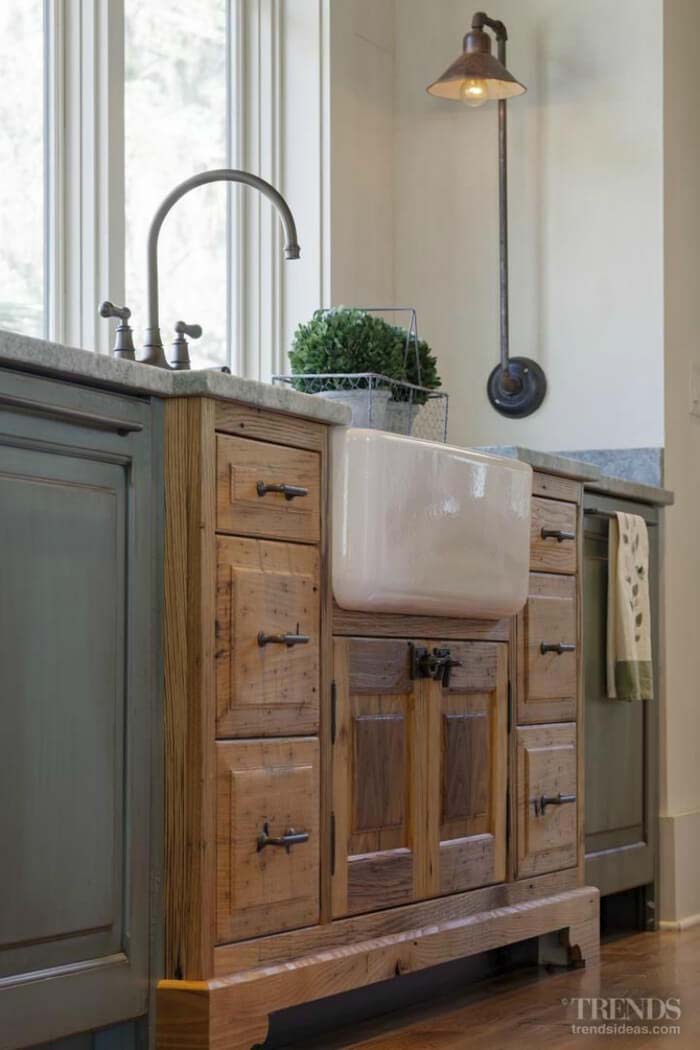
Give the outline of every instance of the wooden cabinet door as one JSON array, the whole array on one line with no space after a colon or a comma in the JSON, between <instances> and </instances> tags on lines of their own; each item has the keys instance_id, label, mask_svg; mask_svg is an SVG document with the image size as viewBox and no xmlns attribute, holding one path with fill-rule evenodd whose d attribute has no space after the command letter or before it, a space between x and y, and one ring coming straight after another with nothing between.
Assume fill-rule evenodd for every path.
<instances>
[{"instance_id":1,"label":"wooden cabinet door","mask_svg":"<svg viewBox=\"0 0 700 1050\"><path fill-rule=\"evenodd\" d=\"M318 789L319 745L317 739L279 739L226 742L217 742L217 942L222 943L313 924L319 920L319 806ZM287 845L264 842L268 839L290 839Z\"/></svg>"},{"instance_id":2,"label":"wooden cabinet door","mask_svg":"<svg viewBox=\"0 0 700 1050\"><path fill-rule=\"evenodd\" d=\"M77 1031L100 1027L147 1012L152 849L158 855L159 826L150 823L151 774L157 800L162 772L155 761L162 727L157 663L158 549L156 543L157 491L153 485L152 408L147 403L26 376L0 373L0 691L3 700L0 740L0 838L4 851L0 882L0 1042L4 1049L48 1042Z\"/></svg>"},{"instance_id":3,"label":"wooden cabinet door","mask_svg":"<svg viewBox=\"0 0 700 1050\"><path fill-rule=\"evenodd\" d=\"M307 735L318 731L319 705L320 570L318 548L303 545L219 536L217 542L216 688L217 692L217 737ZM281 640L294 634L308 640L299 644L286 644Z\"/></svg>"},{"instance_id":4,"label":"wooden cabinet door","mask_svg":"<svg viewBox=\"0 0 700 1050\"><path fill-rule=\"evenodd\" d=\"M517 877L521 878L575 866L577 862L577 760L575 723L521 727L516 730Z\"/></svg>"},{"instance_id":5,"label":"wooden cabinet door","mask_svg":"<svg viewBox=\"0 0 700 1050\"><path fill-rule=\"evenodd\" d=\"M432 809L429 834L433 848L437 840L437 854L434 859L435 873L431 875L426 895L451 893L503 880L505 876L507 763L508 650L506 644L469 642L463 643L441 643L461 665L452 670L448 687L431 682L431 710L438 713L439 725L434 731L439 757L439 775L432 779L430 802Z\"/></svg>"},{"instance_id":6,"label":"wooden cabinet door","mask_svg":"<svg viewBox=\"0 0 700 1050\"><path fill-rule=\"evenodd\" d=\"M418 820L416 812L425 786L425 768L417 759L422 750L416 683L410 677L410 652L407 640L350 638L334 641L335 706L335 742L333 750L333 797L335 856L332 903L334 917L370 911L414 900L414 849Z\"/></svg>"},{"instance_id":7,"label":"wooden cabinet door","mask_svg":"<svg viewBox=\"0 0 700 1050\"><path fill-rule=\"evenodd\" d=\"M428 678L412 678L409 640L350 638L335 641L336 712L333 757L333 808L335 833L332 913L336 916L376 910L504 879L507 770L507 645L500 643L444 643L461 666L453 669L448 687ZM415 641L415 645L431 651L441 643Z\"/></svg>"},{"instance_id":8,"label":"wooden cabinet door","mask_svg":"<svg viewBox=\"0 0 700 1050\"><path fill-rule=\"evenodd\" d=\"M578 624L576 576L531 573L530 578L528 602L517 618L518 699L517 720L522 724L568 721L576 718L576 702L578 683Z\"/></svg>"}]
</instances>

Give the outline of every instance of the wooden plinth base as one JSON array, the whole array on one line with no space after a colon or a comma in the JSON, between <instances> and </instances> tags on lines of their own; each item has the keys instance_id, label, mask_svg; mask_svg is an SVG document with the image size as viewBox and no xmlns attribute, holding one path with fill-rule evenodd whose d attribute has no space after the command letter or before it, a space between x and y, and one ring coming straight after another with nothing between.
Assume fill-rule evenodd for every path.
<instances>
[{"instance_id":1,"label":"wooden plinth base","mask_svg":"<svg viewBox=\"0 0 700 1050\"><path fill-rule=\"evenodd\" d=\"M562 931L556 942L559 952L556 961L595 965L599 960L598 890L589 886L534 900L520 903L348 945L327 949L290 961L198 982L162 980L157 989L157 1050L248 1050L265 1042L269 1014L299 1004L353 990L445 962L474 955L533 937Z\"/></svg>"}]
</instances>

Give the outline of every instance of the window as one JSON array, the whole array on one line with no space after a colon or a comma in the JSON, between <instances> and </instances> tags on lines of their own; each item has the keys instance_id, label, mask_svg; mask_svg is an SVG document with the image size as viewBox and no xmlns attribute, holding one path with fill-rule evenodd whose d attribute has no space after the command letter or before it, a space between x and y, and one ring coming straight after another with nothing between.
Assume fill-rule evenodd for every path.
<instances>
[{"instance_id":1,"label":"window","mask_svg":"<svg viewBox=\"0 0 700 1050\"><path fill-rule=\"evenodd\" d=\"M165 194L189 175L213 167L229 166L249 170L272 182L287 197L300 229L302 261L284 266L281 224L270 203L250 189L222 184L199 188L179 202L163 226L159 246L160 321L166 356L176 320L202 324L204 336L189 346L195 368L228 363L237 374L266 379L285 368L292 329L323 302L327 199L322 176L325 73L321 51L328 0L67 0L0 0L0 184L0 326L103 352L110 352L113 326L98 318L98 304L104 297L130 306L137 347L146 326L146 241L154 210Z\"/></svg>"},{"instance_id":2,"label":"window","mask_svg":"<svg viewBox=\"0 0 700 1050\"><path fill-rule=\"evenodd\" d=\"M126 298L138 330L146 324L146 241L150 221L161 199L180 181L196 172L228 165L227 70L228 34L226 0L148 0L125 0L125 214ZM230 234L226 186L217 184L197 189L178 203L164 224L159 243L160 315L163 342L167 348L176 320L203 324L204 336L189 346L194 368L228 363L227 259Z\"/></svg>"},{"instance_id":3,"label":"window","mask_svg":"<svg viewBox=\"0 0 700 1050\"><path fill-rule=\"evenodd\" d=\"M2 189L0 196L0 326L34 336L43 336L46 330L45 257L45 232L44 59L43 0L4 0L0 5L0 69L2 73L2 89L0 93L0 166Z\"/></svg>"}]
</instances>

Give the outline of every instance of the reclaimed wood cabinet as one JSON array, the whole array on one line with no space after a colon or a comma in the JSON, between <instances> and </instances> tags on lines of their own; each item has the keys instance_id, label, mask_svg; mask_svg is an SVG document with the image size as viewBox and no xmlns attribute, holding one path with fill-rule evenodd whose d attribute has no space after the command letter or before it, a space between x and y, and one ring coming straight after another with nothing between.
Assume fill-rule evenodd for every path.
<instances>
[{"instance_id":1,"label":"reclaimed wood cabinet","mask_svg":"<svg viewBox=\"0 0 700 1050\"><path fill-rule=\"evenodd\" d=\"M3 702L0 742L0 835L5 851L0 878L0 1047L9 1050L143 1015L148 1009L151 942L151 901L159 875L159 822L150 809L160 795L159 580L159 436L157 407L147 400L118 396L43 378L4 371L0 373L0 677Z\"/></svg>"},{"instance_id":2,"label":"reclaimed wood cabinet","mask_svg":"<svg viewBox=\"0 0 700 1050\"><path fill-rule=\"evenodd\" d=\"M572 958L595 961L598 943L597 892L584 885L581 864L582 732L579 717L579 643L580 485L571 478L533 474L532 582L527 607L516 620L488 621L350 612L333 605L329 567L329 475L327 426L315 421L202 397L166 405L165 589L166 785L165 978L158 984L158 1050L245 1050L266 1040L268 1014L521 940L557 933Z\"/></svg>"},{"instance_id":3,"label":"reclaimed wood cabinet","mask_svg":"<svg viewBox=\"0 0 700 1050\"><path fill-rule=\"evenodd\" d=\"M507 644L495 643L358 638L337 638L334 645L333 788L333 827L332 888L334 917L371 911L500 881L505 877L507 761ZM416 662L437 650L455 662L446 683L416 676Z\"/></svg>"}]
</instances>

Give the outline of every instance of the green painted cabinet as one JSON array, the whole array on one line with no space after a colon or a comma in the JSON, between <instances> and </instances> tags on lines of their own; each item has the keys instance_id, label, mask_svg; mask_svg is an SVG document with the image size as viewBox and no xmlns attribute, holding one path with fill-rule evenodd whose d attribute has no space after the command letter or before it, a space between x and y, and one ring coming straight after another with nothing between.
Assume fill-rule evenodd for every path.
<instances>
[{"instance_id":1,"label":"green painted cabinet","mask_svg":"<svg viewBox=\"0 0 700 1050\"><path fill-rule=\"evenodd\" d=\"M0 812L0 836L4 854L0 879L0 1048L9 1050L142 1016L148 1011L149 980L154 950L150 927L159 869L158 789L160 736L159 629L160 580L159 411L153 403L16 373L0 372Z\"/></svg>"},{"instance_id":2,"label":"green painted cabinet","mask_svg":"<svg viewBox=\"0 0 700 1050\"><path fill-rule=\"evenodd\" d=\"M657 699L637 702L612 701L607 698L606 675L608 556L608 515L619 510L643 516L649 525L649 573L655 671L658 667L659 509L587 492L584 504L584 560L583 569L586 797L585 801L586 883L598 887L603 898L625 891L638 891L638 924L643 927L655 925L654 911L658 807L657 762L658 718L658 675L655 684Z\"/></svg>"}]
</instances>

